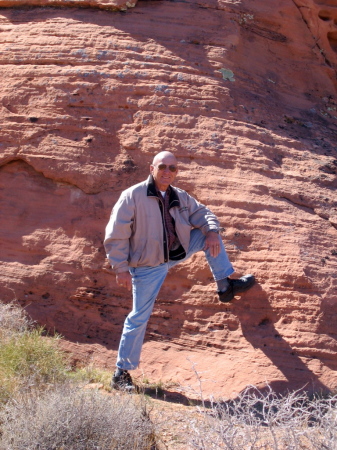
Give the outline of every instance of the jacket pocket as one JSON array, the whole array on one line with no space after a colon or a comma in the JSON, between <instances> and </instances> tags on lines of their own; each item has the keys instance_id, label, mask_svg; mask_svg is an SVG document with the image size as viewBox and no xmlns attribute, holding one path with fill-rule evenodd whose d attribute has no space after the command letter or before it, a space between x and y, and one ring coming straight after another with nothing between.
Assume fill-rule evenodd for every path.
<instances>
[{"instance_id":1,"label":"jacket pocket","mask_svg":"<svg viewBox=\"0 0 337 450\"><path fill-rule=\"evenodd\" d=\"M130 266L135 267L137 266L143 255L146 247L146 242L148 242L144 239L143 239L138 242L136 246L131 244L130 254L130 258L129 262Z\"/></svg>"}]
</instances>

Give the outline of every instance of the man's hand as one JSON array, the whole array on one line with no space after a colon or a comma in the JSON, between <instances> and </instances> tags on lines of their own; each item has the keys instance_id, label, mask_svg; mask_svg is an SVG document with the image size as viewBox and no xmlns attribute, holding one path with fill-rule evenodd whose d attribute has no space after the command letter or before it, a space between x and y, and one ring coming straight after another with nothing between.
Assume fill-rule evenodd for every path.
<instances>
[{"instance_id":1,"label":"man's hand","mask_svg":"<svg viewBox=\"0 0 337 450\"><path fill-rule=\"evenodd\" d=\"M131 290L132 283L132 279L130 274L131 273L127 272L116 273L116 281L119 286L127 288L129 290Z\"/></svg>"},{"instance_id":2,"label":"man's hand","mask_svg":"<svg viewBox=\"0 0 337 450\"><path fill-rule=\"evenodd\" d=\"M209 249L210 253L211 256L215 258L219 255L220 251L220 238L219 234L213 231L209 231L206 236L205 243L203 250L205 250Z\"/></svg>"}]
</instances>

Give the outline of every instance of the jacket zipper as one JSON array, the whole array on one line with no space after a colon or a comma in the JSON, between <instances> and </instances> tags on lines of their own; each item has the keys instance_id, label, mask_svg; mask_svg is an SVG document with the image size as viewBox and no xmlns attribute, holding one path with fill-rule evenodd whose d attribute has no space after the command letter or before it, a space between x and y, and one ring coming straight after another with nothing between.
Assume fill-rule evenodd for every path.
<instances>
[{"instance_id":1,"label":"jacket zipper","mask_svg":"<svg viewBox=\"0 0 337 450\"><path fill-rule=\"evenodd\" d=\"M163 211L164 206L163 205L163 201L158 197L159 202L159 206L161 214L163 227L164 237L163 247L164 253L164 262L168 262L169 249L168 248L167 230L166 229Z\"/></svg>"}]
</instances>

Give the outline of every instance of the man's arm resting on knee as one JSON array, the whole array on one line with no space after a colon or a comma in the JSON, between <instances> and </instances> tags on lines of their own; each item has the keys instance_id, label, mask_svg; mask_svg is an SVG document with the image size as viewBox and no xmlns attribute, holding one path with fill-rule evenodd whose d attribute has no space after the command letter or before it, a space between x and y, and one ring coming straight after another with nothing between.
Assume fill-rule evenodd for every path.
<instances>
[{"instance_id":1,"label":"man's arm resting on knee","mask_svg":"<svg viewBox=\"0 0 337 450\"><path fill-rule=\"evenodd\" d=\"M220 237L218 233L213 231L208 231L207 235L206 236L204 250L205 250L209 249L211 256L215 258L219 255L220 251Z\"/></svg>"}]
</instances>

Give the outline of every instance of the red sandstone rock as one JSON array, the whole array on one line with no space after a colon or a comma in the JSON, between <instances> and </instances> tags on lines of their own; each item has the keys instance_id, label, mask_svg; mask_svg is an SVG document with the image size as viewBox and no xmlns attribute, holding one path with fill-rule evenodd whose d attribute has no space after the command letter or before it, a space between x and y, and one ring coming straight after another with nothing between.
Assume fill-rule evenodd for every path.
<instances>
[{"instance_id":1,"label":"red sandstone rock","mask_svg":"<svg viewBox=\"0 0 337 450\"><path fill-rule=\"evenodd\" d=\"M298 8L313 37L313 50L323 59L324 59L327 65L337 68L336 58L337 46L337 15L336 2L333 0L294 0L294 1Z\"/></svg>"},{"instance_id":2,"label":"red sandstone rock","mask_svg":"<svg viewBox=\"0 0 337 450\"><path fill-rule=\"evenodd\" d=\"M43 7L48 6L56 7L87 8L96 8L115 11L122 10L122 11L126 10L135 6L138 0L70 0L0 0L0 7L13 8L28 6L30 7L35 6Z\"/></svg>"},{"instance_id":3,"label":"red sandstone rock","mask_svg":"<svg viewBox=\"0 0 337 450\"><path fill-rule=\"evenodd\" d=\"M204 392L231 396L249 384L269 384L279 390L301 387L331 389L336 386L337 255L336 140L337 121L336 44L336 6L329 0L216 1L212 0L177 2L164 1L141 1L125 14L90 9L0 9L1 112L0 177L1 299L7 302L17 298L37 321L65 335L67 348L74 351L79 361L94 361L112 371L123 321L131 306L130 293L118 287L106 260L102 242L111 208L123 189L146 178L153 155L164 148L174 151L182 162L177 184L209 206L218 216L224 228L223 238L238 275L250 271L257 276L258 285L228 306L217 303L214 282L202 254L171 271L161 291L149 326L139 371L152 380L175 380L186 386L198 387L194 369L202 373Z\"/></svg>"}]
</instances>

